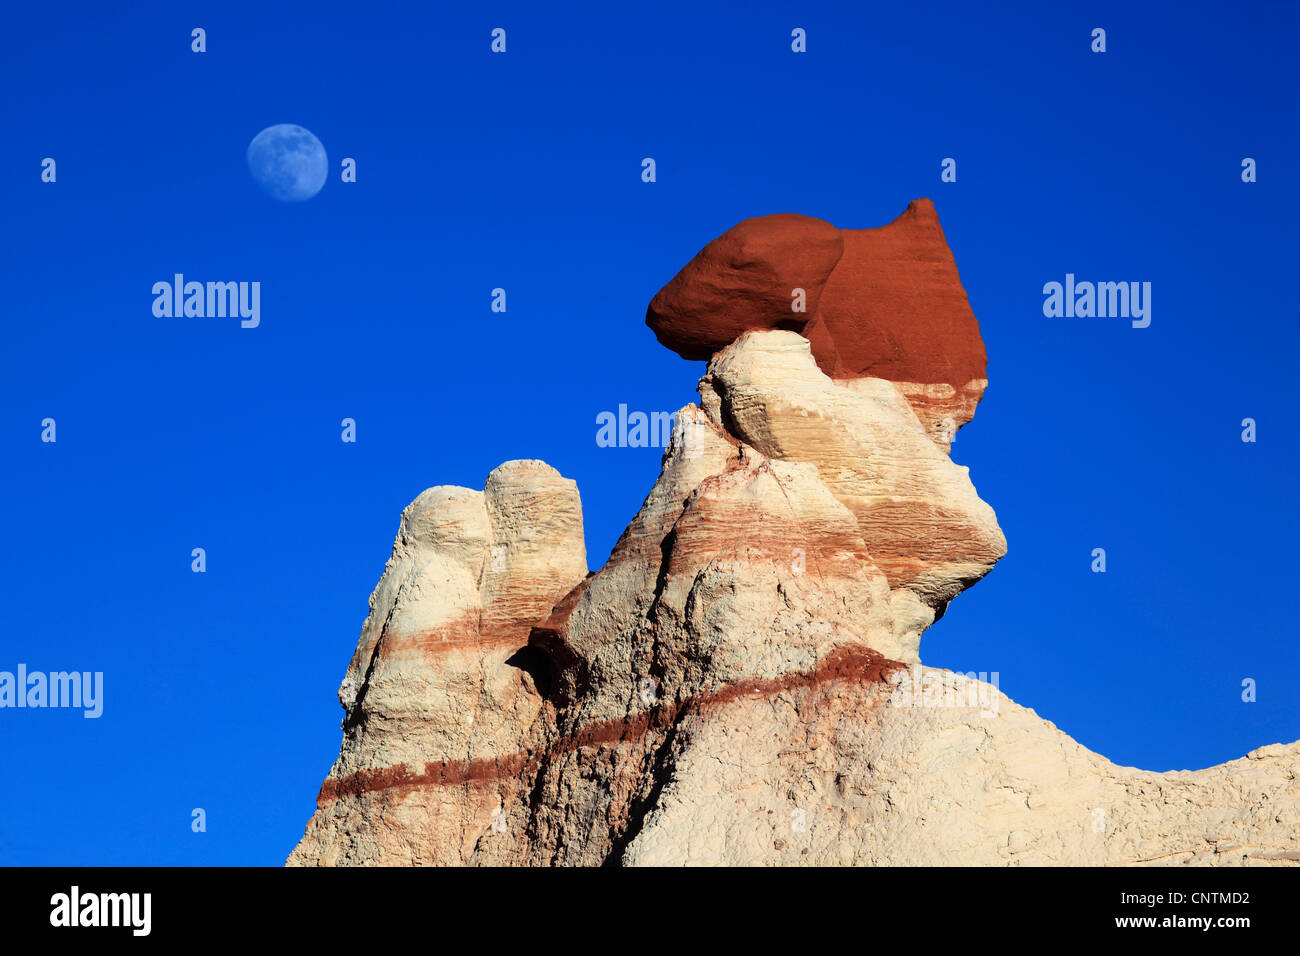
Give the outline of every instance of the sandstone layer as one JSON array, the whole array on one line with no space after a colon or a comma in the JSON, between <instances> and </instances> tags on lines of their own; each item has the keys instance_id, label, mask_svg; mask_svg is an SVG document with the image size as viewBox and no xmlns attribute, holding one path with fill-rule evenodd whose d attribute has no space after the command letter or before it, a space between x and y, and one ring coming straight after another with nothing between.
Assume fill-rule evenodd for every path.
<instances>
[{"instance_id":1,"label":"sandstone layer","mask_svg":"<svg viewBox=\"0 0 1300 956\"><path fill-rule=\"evenodd\" d=\"M939 293L952 255L935 251L933 210L914 204L885 240L844 237L842 256L826 230L790 216L778 237L747 229L699 263L652 311L692 310L702 319L737 302L699 384L700 402L679 410L658 478L600 571L587 574L578 489L542 462L508 462L489 475L483 491L444 487L426 490L407 509L339 695L345 711L342 749L322 788L292 865L1137 864L1292 864L1300 862L1300 743L1267 746L1217 768L1161 773L1116 766L980 680L920 664L920 636L958 594L986 575L1007 549L995 517L936 430L916 387L934 388L983 371L958 303ZM815 318L835 330L836 360L829 369L816 334L765 320L764 294L740 295L737 289L829 263ZM872 340L845 316L867 315L872 292L901 308L942 312L927 331L900 324L892 338ZM932 289L907 307L909 289ZM892 281L877 260L902 270Z\"/></svg>"}]
</instances>

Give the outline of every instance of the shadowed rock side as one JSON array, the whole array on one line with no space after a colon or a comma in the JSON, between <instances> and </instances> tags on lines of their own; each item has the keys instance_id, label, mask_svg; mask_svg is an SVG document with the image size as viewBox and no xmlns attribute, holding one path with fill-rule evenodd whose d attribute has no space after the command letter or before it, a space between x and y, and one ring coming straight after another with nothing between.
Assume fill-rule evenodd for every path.
<instances>
[{"instance_id":1,"label":"shadowed rock side","mask_svg":"<svg viewBox=\"0 0 1300 956\"><path fill-rule=\"evenodd\" d=\"M994 515L918 407L914 379L940 385L974 372L940 347L946 365L904 361L825 368L815 338L777 326L736 332L712 352L697 404L680 409L658 479L601 570L587 574L577 488L542 462L509 462L490 474L483 491L442 487L423 492L407 509L339 695L346 712L343 745L290 865L1018 864L1300 863L1300 743L1265 747L1231 763L1195 772L1154 773L1113 765L983 682L919 664L920 635L956 595L986 574L1007 549ZM834 266L819 299L824 318L835 276L855 245L845 232L843 256L827 231L790 218L783 228L808 229L810 249L762 243L747 234L695 269L724 300L762 254L777 256L772 275L797 262ZM930 236L928 204L889 228ZM707 309L700 283L686 283L675 307ZM929 347L930 339L899 333L900 348ZM844 371L890 369L905 381ZM761 315L761 294L736 308Z\"/></svg>"}]
</instances>

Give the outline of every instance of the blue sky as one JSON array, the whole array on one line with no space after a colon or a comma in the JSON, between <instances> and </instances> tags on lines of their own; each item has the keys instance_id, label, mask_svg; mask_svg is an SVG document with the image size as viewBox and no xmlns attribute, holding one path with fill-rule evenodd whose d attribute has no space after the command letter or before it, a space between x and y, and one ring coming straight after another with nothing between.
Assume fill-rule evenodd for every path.
<instances>
[{"instance_id":1,"label":"blue sky","mask_svg":"<svg viewBox=\"0 0 1300 956\"><path fill-rule=\"evenodd\" d=\"M919 195L933 198L988 347L990 389L952 451L1000 517L1010 554L923 638L926 664L999 673L1003 691L1115 762L1158 770L1205 767L1300 735L1299 654L1293 636L1297 406L1295 6L1200 4L800 4L494 5L480 9L320 3L16 6L0 39L5 147L0 153L6 305L0 364L0 669L104 671L105 713L96 721L70 710L0 710L0 864L279 864L299 838L340 740L337 690L405 504L432 484L477 486L504 459L541 457L580 484L591 566L599 566L657 475L659 449L597 448L595 416L606 409L672 410L690 401L703 368L662 349L642 321L649 298L707 241L747 216L791 210L852 228L883 225ZM243 158L251 137L274 123L300 123L324 142L332 171L321 194L304 203L278 203L256 188ZM153 317L151 286L179 272L192 279L261 281L261 324ZM1065 277L1152 282L1152 323L1043 317L1041 286ZM493 27L507 29L507 54L488 51ZM957 158L958 182L940 183L942 158ZM342 157L357 159L357 183L339 181ZM808 53L790 52L792 28L807 30ZM1258 160L1258 183L1241 182L1242 158ZM1092 28L1107 29L1107 53L1090 52ZM207 549L207 573L190 572L193 547ZM190 52L194 26L207 30L207 53ZM357 443L340 441L342 418L357 420ZM1107 573L1089 571L1095 547L1107 549ZM642 158L657 160L657 183L641 182ZM1244 417L1258 421L1258 442L1240 441ZM194 807L207 811L207 833L190 832ZM57 160L57 182L41 182L42 158ZM489 311L496 287L507 289L507 313ZM57 420L57 443L40 441L44 418ZM1241 701L1244 678L1257 681L1257 702Z\"/></svg>"}]
</instances>

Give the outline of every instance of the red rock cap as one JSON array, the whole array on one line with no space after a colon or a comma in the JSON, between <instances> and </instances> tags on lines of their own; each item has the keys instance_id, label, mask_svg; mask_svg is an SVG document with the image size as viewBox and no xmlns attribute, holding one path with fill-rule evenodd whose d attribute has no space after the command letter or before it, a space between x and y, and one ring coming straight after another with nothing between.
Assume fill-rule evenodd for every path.
<instances>
[{"instance_id":1,"label":"red rock cap","mask_svg":"<svg viewBox=\"0 0 1300 956\"><path fill-rule=\"evenodd\" d=\"M798 332L815 316L823 287L845 248L840 231L830 224L811 217L787 213L748 218L709 243L652 299L645 320L660 342L686 359L705 360L749 330L789 329ZM803 289L803 311L794 311L796 289Z\"/></svg>"},{"instance_id":2,"label":"red rock cap","mask_svg":"<svg viewBox=\"0 0 1300 956\"><path fill-rule=\"evenodd\" d=\"M884 227L840 231L824 221L796 214L777 214L745 220L705 246L652 300L645 320L660 342L686 359L705 360L746 331L780 328L796 331L808 338L819 367L833 378L879 377L897 382L944 383L959 387L986 377L986 355L981 335L931 200L923 198L912 201L902 215ZM792 312L792 291L805 289L806 313Z\"/></svg>"}]
</instances>

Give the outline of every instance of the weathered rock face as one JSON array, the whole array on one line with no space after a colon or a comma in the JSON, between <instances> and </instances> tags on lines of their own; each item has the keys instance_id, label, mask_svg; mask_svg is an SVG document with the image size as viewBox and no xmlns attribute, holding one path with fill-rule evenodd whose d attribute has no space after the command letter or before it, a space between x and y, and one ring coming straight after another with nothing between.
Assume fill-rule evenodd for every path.
<instances>
[{"instance_id":1,"label":"weathered rock face","mask_svg":"<svg viewBox=\"0 0 1300 956\"><path fill-rule=\"evenodd\" d=\"M679 411L658 479L601 570L587 575L577 490L541 462L509 462L490 475L483 492L443 487L423 492L407 510L343 686L344 742L291 864L455 864L564 865L713 864L1300 863L1300 743L1265 747L1231 763L1197 772L1153 773L1112 765L984 682L919 664L920 634L958 593L985 575L1006 550L995 516L922 416L909 382L873 375L826 375L814 338L769 328L742 332L715 351L700 386L701 401ZM924 367L899 360L870 370L904 377ZM738 253L728 260L733 281L747 261Z\"/></svg>"},{"instance_id":2,"label":"weathered rock face","mask_svg":"<svg viewBox=\"0 0 1300 956\"><path fill-rule=\"evenodd\" d=\"M986 376L986 350L932 201L917 198L889 225L870 229L843 229L844 253L827 283L819 312L835 350L833 367L827 370L835 378L879 377L898 382L945 383L957 387ZM832 364L830 356L818 356L823 369Z\"/></svg>"},{"instance_id":3,"label":"weathered rock face","mask_svg":"<svg viewBox=\"0 0 1300 956\"><path fill-rule=\"evenodd\" d=\"M987 684L948 671L921 667L890 672L882 683L831 678L735 699L681 729L661 764L669 769L653 806L618 860L627 866L733 863L785 865L1295 865L1300 862L1300 744L1266 746L1230 763L1196 772L1153 773L1113 765Z\"/></svg>"},{"instance_id":4,"label":"weathered rock face","mask_svg":"<svg viewBox=\"0 0 1300 956\"><path fill-rule=\"evenodd\" d=\"M769 457L814 463L826 488L853 513L870 555L894 589L909 588L908 606L920 605L932 612L922 622L927 627L955 595L981 578L1005 554L1006 544L992 509L979 498L966 472L931 441L903 393L888 380L867 378L833 382L814 365L807 340L791 332L748 333L716 355L701 386L703 407L721 427ZM901 660L915 659L920 633L913 625L907 646L887 650Z\"/></svg>"}]
</instances>

